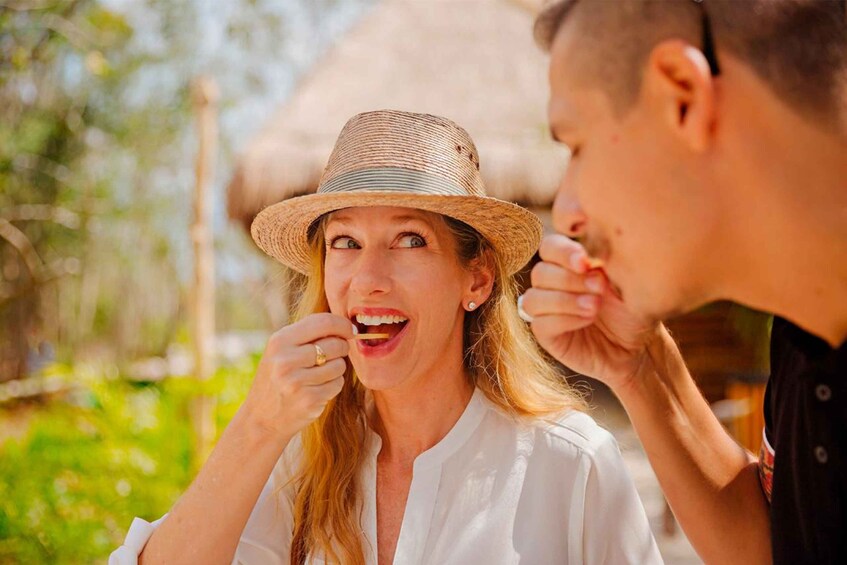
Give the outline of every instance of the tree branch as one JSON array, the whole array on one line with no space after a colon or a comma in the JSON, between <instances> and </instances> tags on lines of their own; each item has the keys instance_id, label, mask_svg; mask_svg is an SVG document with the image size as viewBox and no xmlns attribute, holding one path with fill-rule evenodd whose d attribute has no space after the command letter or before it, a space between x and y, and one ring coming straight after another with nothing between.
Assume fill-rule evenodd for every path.
<instances>
[{"instance_id":1,"label":"tree branch","mask_svg":"<svg viewBox=\"0 0 847 565\"><path fill-rule=\"evenodd\" d=\"M0 237L8 241L10 245L15 248L22 257L34 281L41 283L45 269L44 264L33 245L24 233L4 218L0 218Z\"/></svg>"}]
</instances>

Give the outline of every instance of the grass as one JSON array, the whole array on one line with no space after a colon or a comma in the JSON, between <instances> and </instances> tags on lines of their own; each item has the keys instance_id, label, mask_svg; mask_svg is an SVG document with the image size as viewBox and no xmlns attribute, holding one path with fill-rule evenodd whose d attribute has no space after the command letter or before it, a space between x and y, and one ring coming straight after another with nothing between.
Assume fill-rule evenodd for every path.
<instances>
[{"instance_id":1,"label":"grass","mask_svg":"<svg viewBox=\"0 0 847 565\"><path fill-rule=\"evenodd\" d=\"M0 563L105 563L110 552L120 545L134 516L152 520L167 512L192 479L192 441L188 409L189 401L202 391L217 397L218 432L226 426L247 393L258 358L249 358L238 365L219 370L213 379L203 385L191 379L170 378L158 383L134 383L118 378L107 378L58 366L50 370L74 383L74 390L29 411L27 432L20 437L6 438L0 445ZM15 416L15 409L0 407L0 427Z\"/></svg>"}]
</instances>

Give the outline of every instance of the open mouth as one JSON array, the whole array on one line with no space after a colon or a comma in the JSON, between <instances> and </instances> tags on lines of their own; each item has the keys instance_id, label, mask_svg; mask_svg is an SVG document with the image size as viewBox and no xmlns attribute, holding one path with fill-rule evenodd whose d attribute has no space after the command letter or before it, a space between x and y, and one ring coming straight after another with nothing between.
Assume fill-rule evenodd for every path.
<instances>
[{"instance_id":1,"label":"open mouth","mask_svg":"<svg viewBox=\"0 0 847 565\"><path fill-rule=\"evenodd\" d=\"M353 316L353 322L356 326L360 335L375 334L383 334L388 336L387 338L375 339L362 339L359 343L369 347L375 347L390 343L402 332L408 323L409 319L401 315L369 315L360 313Z\"/></svg>"}]
</instances>

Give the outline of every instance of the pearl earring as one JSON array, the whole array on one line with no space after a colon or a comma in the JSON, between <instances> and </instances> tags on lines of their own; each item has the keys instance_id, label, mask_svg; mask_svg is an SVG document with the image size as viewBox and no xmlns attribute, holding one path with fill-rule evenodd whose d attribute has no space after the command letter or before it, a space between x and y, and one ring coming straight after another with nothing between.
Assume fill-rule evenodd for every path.
<instances>
[{"instance_id":1,"label":"pearl earring","mask_svg":"<svg viewBox=\"0 0 847 565\"><path fill-rule=\"evenodd\" d=\"M470 303L469 301L467 308L470 311L474 311L472 310L476 309L477 305L475 302L471 301Z\"/></svg>"}]
</instances>

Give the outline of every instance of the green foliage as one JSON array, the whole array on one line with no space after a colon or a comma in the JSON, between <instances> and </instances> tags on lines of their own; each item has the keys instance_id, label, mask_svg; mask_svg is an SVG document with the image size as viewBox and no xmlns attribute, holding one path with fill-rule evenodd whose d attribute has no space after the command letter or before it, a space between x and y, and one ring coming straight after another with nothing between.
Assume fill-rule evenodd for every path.
<instances>
[{"instance_id":1,"label":"green foliage","mask_svg":"<svg viewBox=\"0 0 847 565\"><path fill-rule=\"evenodd\" d=\"M254 358L221 370L202 388L191 378L171 378L157 384L135 383L53 368L77 386L63 401L54 401L35 413L24 438L8 440L0 446L0 563L88 563L103 560L121 543L134 516L152 520L164 515L191 481L191 431L187 408L191 399L203 390L217 398L218 430L222 430L236 412L248 390L258 359ZM0 426L13 415L0 412Z\"/></svg>"},{"instance_id":2,"label":"green foliage","mask_svg":"<svg viewBox=\"0 0 847 565\"><path fill-rule=\"evenodd\" d=\"M218 331L264 327L261 296L272 301L252 242L224 224L222 194L236 154L320 53L372 0L237 0L233 2L146 0L119 2L104 0L0 0L0 381L27 375L27 354L47 343L62 361L98 359L126 362L142 357L163 355L186 321L192 255L188 233L197 141L190 105L189 84L198 74L213 78L221 86L219 151L214 178L214 230L217 237Z\"/></svg>"},{"instance_id":3,"label":"green foliage","mask_svg":"<svg viewBox=\"0 0 847 565\"><path fill-rule=\"evenodd\" d=\"M99 0L61 0L46 3L21 0L0 9L0 222L6 222L0 237L0 325L6 334L0 340L0 381L24 375L26 351L44 340L56 344L62 359L108 335L116 356L160 354L179 322L182 285L171 255L173 227L183 219L185 193L171 185L166 192L151 189L150 176L168 177L183 166L181 147L189 124L187 88L189 73L171 89L140 97L140 86L163 58L179 58L185 39L169 36L152 48L138 38L126 17ZM181 24L176 10L160 28ZM29 242L29 262L19 241ZM191 10L184 10L183 18L191 18ZM127 305L128 294L137 298Z\"/></svg>"}]
</instances>

